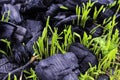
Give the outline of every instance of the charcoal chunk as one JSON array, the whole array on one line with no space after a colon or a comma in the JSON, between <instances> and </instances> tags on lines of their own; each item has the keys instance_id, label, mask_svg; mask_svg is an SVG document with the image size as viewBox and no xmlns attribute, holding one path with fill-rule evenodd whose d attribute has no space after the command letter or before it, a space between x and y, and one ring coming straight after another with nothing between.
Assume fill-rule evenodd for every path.
<instances>
[{"instance_id":1,"label":"charcoal chunk","mask_svg":"<svg viewBox=\"0 0 120 80\"><path fill-rule=\"evenodd\" d=\"M0 4L9 4L12 3L10 4L22 3L26 1L24 0L0 0Z\"/></svg>"},{"instance_id":2,"label":"charcoal chunk","mask_svg":"<svg viewBox=\"0 0 120 80\"><path fill-rule=\"evenodd\" d=\"M17 68L18 66L18 65L14 63L10 63L8 59L7 58L4 58L0 59L0 80L3 80L1 79L11 71Z\"/></svg>"},{"instance_id":3,"label":"charcoal chunk","mask_svg":"<svg viewBox=\"0 0 120 80\"><path fill-rule=\"evenodd\" d=\"M105 11L100 13L98 16L98 23L101 23L102 24L104 19L106 18L110 18L109 17L114 15L114 12L110 9L106 9ZM108 13L109 13L109 14L108 15Z\"/></svg>"},{"instance_id":4,"label":"charcoal chunk","mask_svg":"<svg viewBox=\"0 0 120 80\"><path fill-rule=\"evenodd\" d=\"M26 0L25 4L23 4L21 8L21 12L23 12L33 9L35 10L38 9L36 10L40 9L44 9L46 7L43 3L42 0Z\"/></svg>"},{"instance_id":5,"label":"charcoal chunk","mask_svg":"<svg viewBox=\"0 0 120 80\"><path fill-rule=\"evenodd\" d=\"M58 13L59 14L54 17L56 20L61 20L67 17L65 16L67 15L63 15Z\"/></svg>"},{"instance_id":6,"label":"charcoal chunk","mask_svg":"<svg viewBox=\"0 0 120 80\"><path fill-rule=\"evenodd\" d=\"M72 53L70 52L63 55L64 54L57 54L46 59L39 62L40 63L36 66L35 70L39 79L46 80L69 80L67 79L72 80L78 80L77 76L81 73L80 72L78 68L79 67L78 65L78 61L77 57Z\"/></svg>"},{"instance_id":7,"label":"charcoal chunk","mask_svg":"<svg viewBox=\"0 0 120 80\"><path fill-rule=\"evenodd\" d=\"M10 41L19 40L17 41L22 42L24 39L27 32L26 28L25 28L21 26L16 25L10 22L5 22L1 21L0 24L1 25L0 30L0 38L3 39L1 38L6 39L8 39Z\"/></svg>"},{"instance_id":8,"label":"charcoal chunk","mask_svg":"<svg viewBox=\"0 0 120 80\"><path fill-rule=\"evenodd\" d=\"M26 27L29 32L31 32L32 36L34 36L38 33L41 32L42 28L43 30L42 22L41 21L31 20L27 20L25 24ZM34 26L34 27L33 28L33 26Z\"/></svg>"},{"instance_id":9,"label":"charcoal chunk","mask_svg":"<svg viewBox=\"0 0 120 80\"><path fill-rule=\"evenodd\" d=\"M93 2L97 1L96 2L97 4L106 5L114 2L114 0L96 0L98 1L95 0L90 0ZM81 0L81 2L85 2L84 3L88 2L88 0ZM96 4L96 6L97 6L97 5Z\"/></svg>"},{"instance_id":10,"label":"charcoal chunk","mask_svg":"<svg viewBox=\"0 0 120 80\"><path fill-rule=\"evenodd\" d=\"M107 5L108 4L113 3L115 1L113 0L98 0L98 3Z\"/></svg>"},{"instance_id":11,"label":"charcoal chunk","mask_svg":"<svg viewBox=\"0 0 120 80\"><path fill-rule=\"evenodd\" d=\"M23 44L17 41L16 42L15 44L14 42L12 49L13 55L11 56L14 63L15 62L19 64L23 64L29 61L29 60L31 56L27 51L25 47L26 46L21 45Z\"/></svg>"},{"instance_id":12,"label":"charcoal chunk","mask_svg":"<svg viewBox=\"0 0 120 80\"><path fill-rule=\"evenodd\" d=\"M31 53L32 55L34 53L33 49L33 45L35 41L37 41L38 38L41 34L42 28L43 30L42 22L41 21L31 20L26 20L26 21L25 25L24 25L27 30L27 34L25 36L24 42L26 43L26 47L27 51ZM33 26L34 26L34 27L33 28Z\"/></svg>"},{"instance_id":13,"label":"charcoal chunk","mask_svg":"<svg viewBox=\"0 0 120 80\"><path fill-rule=\"evenodd\" d=\"M49 6L55 1L57 0L40 0L42 1L44 5L48 7Z\"/></svg>"},{"instance_id":14,"label":"charcoal chunk","mask_svg":"<svg viewBox=\"0 0 120 80\"><path fill-rule=\"evenodd\" d=\"M18 41L22 42L24 38L23 36L15 33L14 36Z\"/></svg>"},{"instance_id":15,"label":"charcoal chunk","mask_svg":"<svg viewBox=\"0 0 120 80\"><path fill-rule=\"evenodd\" d=\"M57 22L55 26L58 27L63 26L65 24L69 24L67 23L71 24L72 21L77 19L77 15L72 15L68 17L63 19L64 20L60 20L58 23Z\"/></svg>"},{"instance_id":16,"label":"charcoal chunk","mask_svg":"<svg viewBox=\"0 0 120 80\"><path fill-rule=\"evenodd\" d=\"M17 41L22 42L23 41L25 36L27 32L27 31L24 27L20 26L15 26L17 27L15 31L14 32L13 36L15 40L19 40Z\"/></svg>"},{"instance_id":17,"label":"charcoal chunk","mask_svg":"<svg viewBox=\"0 0 120 80\"><path fill-rule=\"evenodd\" d=\"M67 0L55 0L55 3L62 3Z\"/></svg>"},{"instance_id":18,"label":"charcoal chunk","mask_svg":"<svg viewBox=\"0 0 120 80\"><path fill-rule=\"evenodd\" d=\"M92 34L90 33L93 37L98 37L98 36L101 36L103 32L103 28L101 26L97 27L98 25L94 24L90 26L86 27L86 31L89 32L95 28L96 28L95 32ZM97 28L96 27L97 27Z\"/></svg>"},{"instance_id":19,"label":"charcoal chunk","mask_svg":"<svg viewBox=\"0 0 120 80\"><path fill-rule=\"evenodd\" d=\"M94 54L93 56L93 53L88 50L90 49L88 49L81 44L79 43L75 43L71 45L68 51L71 52L72 52L77 56L79 64L79 68L82 73L86 73L85 72L89 67L89 62L92 66L97 65L97 58L96 58Z\"/></svg>"},{"instance_id":20,"label":"charcoal chunk","mask_svg":"<svg viewBox=\"0 0 120 80\"><path fill-rule=\"evenodd\" d=\"M56 15L57 11L60 9L59 6L60 5L52 4L49 8L47 12L46 10L46 16L52 16Z\"/></svg>"},{"instance_id":21,"label":"charcoal chunk","mask_svg":"<svg viewBox=\"0 0 120 80\"><path fill-rule=\"evenodd\" d=\"M1 38L11 40L11 36L12 36L15 29L13 26L5 24L3 25L4 24L0 24L0 39L3 39Z\"/></svg>"},{"instance_id":22,"label":"charcoal chunk","mask_svg":"<svg viewBox=\"0 0 120 80\"><path fill-rule=\"evenodd\" d=\"M27 43L25 47L26 47L27 51L31 54L35 53L34 52L33 48L34 42L36 42L41 34L40 32L38 33L30 39Z\"/></svg>"},{"instance_id":23,"label":"charcoal chunk","mask_svg":"<svg viewBox=\"0 0 120 80\"><path fill-rule=\"evenodd\" d=\"M8 0L0 0L0 5L6 3L10 3L12 1Z\"/></svg>"},{"instance_id":24,"label":"charcoal chunk","mask_svg":"<svg viewBox=\"0 0 120 80\"><path fill-rule=\"evenodd\" d=\"M20 23L22 20L19 12L19 8L16 8L20 6L14 6L10 4L4 4L2 8L2 12L1 12L3 16L4 13L8 13L9 10L10 12L10 21L14 23ZM7 16L9 14L6 14L6 18Z\"/></svg>"},{"instance_id":25,"label":"charcoal chunk","mask_svg":"<svg viewBox=\"0 0 120 80\"><path fill-rule=\"evenodd\" d=\"M26 0L11 0L11 4L16 4L21 3L25 3Z\"/></svg>"},{"instance_id":26,"label":"charcoal chunk","mask_svg":"<svg viewBox=\"0 0 120 80\"><path fill-rule=\"evenodd\" d=\"M70 74L66 76L62 79L65 80L78 80L77 75L73 74Z\"/></svg>"},{"instance_id":27,"label":"charcoal chunk","mask_svg":"<svg viewBox=\"0 0 120 80\"><path fill-rule=\"evenodd\" d=\"M105 12L101 13L101 16L105 17L106 18L107 18L113 15L115 13L110 9L106 9ZM109 14L108 15L108 13L109 13Z\"/></svg>"},{"instance_id":28,"label":"charcoal chunk","mask_svg":"<svg viewBox=\"0 0 120 80\"><path fill-rule=\"evenodd\" d=\"M17 28L15 32L16 33L20 35L23 35L23 37L26 33L26 29L24 27L18 26L17 27Z\"/></svg>"},{"instance_id":29,"label":"charcoal chunk","mask_svg":"<svg viewBox=\"0 0 120 80\"><path fill-rule=\"evenodd\" d=\"M75 10L76 5L80 4L81 3L80 0L68 0L66 1L62 4L68 8L68 9L73 11L74 10Z\"/></svg>"},{"instance_id":30,"label":"charcoal chunk","mask_svg":"<svg viewBox=\"0 0 120 80\"><path fill-rule=\"evenodd\" d=\"M110 80L109 76L105 74L102 74L101 76L100 74L97 80Z\"/></svg>"}]
</instances>

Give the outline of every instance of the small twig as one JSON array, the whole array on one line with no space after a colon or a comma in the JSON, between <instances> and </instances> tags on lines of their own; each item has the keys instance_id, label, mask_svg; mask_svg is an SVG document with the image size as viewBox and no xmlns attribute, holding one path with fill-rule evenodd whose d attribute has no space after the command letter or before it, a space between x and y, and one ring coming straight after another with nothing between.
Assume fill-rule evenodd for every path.
<instances>
[{"instance_id":1,"label":"small twig","mask_svg":"<svg viewBox=\"0 0 120 80\"><path fill-rule=\"evenodd\" d=\"M38 58L38 56L34 56L29 60L31 61L28 61L25 65L18 68L10 72L11 75L15 74L15 73L25 69L27 67L32 63ZM6 80L8 77L8 73L7 75L1 80Z\"/></svg>"}]
</instances>

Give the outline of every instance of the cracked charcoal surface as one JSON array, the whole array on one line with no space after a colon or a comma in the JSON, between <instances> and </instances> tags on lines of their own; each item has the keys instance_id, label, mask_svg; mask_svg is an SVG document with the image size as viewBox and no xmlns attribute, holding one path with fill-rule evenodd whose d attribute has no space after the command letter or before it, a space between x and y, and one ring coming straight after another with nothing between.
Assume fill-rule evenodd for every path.
<instances>
[{"instance_id":1,"label":"cracked charcoal surface","mask_svg":"<svg viewBox=\"0 0 120 80\"><path fill-rule=\"evenodd\" d=\"M41 60L38 65L37 65L35 69L38 77L39 79L42 78L42 80L68 80L66 79L73 80L78 80L77 76L81 73L80 72L78 68L80 66L76 63L78 63L78 59L77 58L74 54L70 52L71 53L63 54L65 55L61 54L57 54L48 58L44 60Z\"/></svg>"}]
</instances>

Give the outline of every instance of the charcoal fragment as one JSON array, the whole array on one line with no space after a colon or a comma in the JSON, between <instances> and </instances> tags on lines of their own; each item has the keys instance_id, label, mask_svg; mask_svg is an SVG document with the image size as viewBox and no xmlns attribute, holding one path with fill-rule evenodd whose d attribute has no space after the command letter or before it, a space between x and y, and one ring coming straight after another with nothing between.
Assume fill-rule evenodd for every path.
<instances>
[{"instance_id":1,"label":"charcoal fragment","mask_svg":"<svg viewBox=\"0 0 120 80\"><path fill-rule=\"evenodd\" d=\"M43 25L41 21L31 20L26 20L25 26L27 29L27 30L31 32L32 36L34 36L38 33L42 31L43 27L42 25ZM33 26L34 26L34 27L33 28Z\"/></svg>"},{"instance_id":2,"label":"charcoal fragment","mask_svg":"<svg viewBox=\"0 0 120 80\"><path fill-rule=\"evenodd\" d=\"M81 73L80 72L78 68L79 67L78 65L78 61L77 57L72 53L71 52L67 53L63 55L61 54L57 54L48 58L44 60L41 60L37 66L36 66L35 70L39 79L46 80L68 80L66 79L73 80L78 80L77 76Z\"/></svg>"},{"instance_id":3,"label":"charcoal fragment","mask_svg":"<svg viewBox=\"0 0 120 80\"><path fill-rule=\"evenodd\" d=\"M73 74L70 74L64 77L63 80L78 80L77 75L76 76L73 72Z\"/></svg>"},{"instance_id":4,"label":"charcoal fragment","mask_svg":"<svg viewBox=\"0 0 120 80\"><path fill-rule=\"evenodd\" d=\"M41 32L43 28L43 26L41 25L43 25L41 21L31 20L26 20L25 25L24 25L27 30L27 32L25 36L24 41L26 43L26 47L27 51L31 53L32 55L34 53L33 48L34 41L35 42L36 42L38 38L41 34ZM33 26L34 24L34 28Z\"/></svg>"},{"instance_id":5,"label":"charcoal fragment","mask_svg":"<svg viewBox=\"0 0 120 80\"><path fill-rule=\"evenodd\" d=\"M19 64L23 64L27 62L28 62L29 58L30 60L31 54L28 53L25 47L26 46L21 45L23 44L18 41L16 41L13 45L12 49L13 55L11 56L14 63L15 62Z\"/></svg>"},{"instance_id":6,"label":"charcoal fragment","mask_svg":"<svg viewBox=\"0 0 120 80\"><path fill-rule=\"evenodd\" d=\"M57 1L55 0L41 0L41 3L42 1L44 5L48 7L52 4L53 4L54 1Z\"/></svg>"},{"instance_id":7,"label":"charcoal fragment","mask_svg":"<svg viewBox=\"0 0 120 80\"><path fill-rule=\"evenodd\" d=\"M62 3L67 0L54 0L56 4L57 3Z\"/></svg>"},{"instance_id":8,"label":"charcoal fragment","mask_svg":"<svg viewBox=\"0 0 120 80\"><path fill-rule=\"evenodd\" d=\"M55 20L61 20L67 17L65 16L67 15L61 15L59 14L53 18L57 19Z\"/></svg>"},{"instance_id":9,"label":"charcoal fragment","mask_svg":"<svg viewBox=\"0 0 120 80\"><path fill-rule=\"evenodd\" d=\"M20 3L24 3L26 1L24 0L0 0L0 5L3 4L13 4Z\"/></svg>"},{"instance_id":10,"label":"charcoal fragment","mask_svg":"<svg viewBox=\"0 0 120 80\"><path fill-rule=\"evenodd\" d=\"M75 0L68 0L64 2L63 5L64 6L66 6L69 10L74 11L77 4L78 6L80 2L81 1ZM78 2L77 3L77 1L78 1Z\"/></svg>"},{"instance_id":11,"label":"charcoal fragment","mask_svg":"<svg viewBox=\"0 0 120 80\"><path fill-rule=\"evenodd\" d=\"M14 23L20 23L22 20L19 12L19 8L17 8L17 6L14 6L10 4L4 4L2 8L2 12L1 12L3 16L4 13L8 13L9 10L10 12L10 21ZM19 7L20 6L18 6L18 7ZM6 17L7 17L7 16L6 15Z\"/></svg>"},{"instance_id":12,"label":"charcoal fragment","mask_svg":"<svg viewBox=\"0 0 120 80\"><path fill-rule=\"evenodd\" d=\"M27 31L24 27L18 26L17 26L16 30L15 30L13 35L14 39L20 41L18 42L22 42L23 41Z\"/></svg>"},{"instance_id":13,"label":"charcoal fragment","mask_svg":"<svg viewBox=\"0 0 120 80\"><path fill-rule=\"evenodd\" d=\"M25 4L23 4L23 7L22 7L24 11L22 11L22 12L33 9L44 9L46 7L43 3L42 0L26 0Z\"/></svg>"},{"instance_id":14,"label":"charcoal fragment","mask_svg":"<svg viewBox=\"0 0 120 80\"><path fill-rule=\"evenodd\" d=\"M5 24L1 24L0 22L0 39L6 39L11 40L11 36L12 36L15 29L13 26Z\"/></svg>"},{"instance_id":15,"label":"charcoal fragment","mask_svg":"<svg viewBox=\"0 0 120 80\"><path fill-rule=\"evenodd\" d=\"M101 5L105 5L110 4L114 2L114 0L96 0L98 1L94 0L91 0L92 2L96 2L96 6ZM81 0L81 2L85 3L89 1L87 0Z\"/></svg>"},{"instance_id":16,"label":"charcoal fragment","mask_svg":"<svg viewBox=\"0 0 120 80\"><path fill-rule=\"evenodd\" d=\"M35 35L27 42L26 47L27 51L31 54L35 53L34 52L33 48L34 42L36 42L41 34L41 33L42 32L38 33Z\"/></svg>"},{"instance_id":17,"label":"charcoal fragment","mask_svg":"<svg viewBox=\"0 0 120 80\"><path fill-rule=\"evenodd\" d=\"M15 33L14 35L15 39L21 42L23 41L24 37L21 35Z\"/></svg>"},{"instance_id":18,"label":"charcoal fragment","mask_svg":"<svg viewBox=\"0 0 120 80\"><path fill-rule=\"evenodd\" d=\"M93 66L97 65L97 58L96 58L94 54L93 56L93 53L88 50L90 49L88 49L81 44L79 43L73 43L69 48L69 50L67 51L72 52L77 56L79 64L79 68L82 73L85 73L85 70L86 72L89 67L89 63Z\"/></svg>"},{"instance_id":19,"label":"charcoal fragment","mask_svg":"<svg viewBox=\"0 0 120 80\"><path fill-rule=\"evenodd\" d=\"M11 4L16 4L21 3L25 3L26 0L11 0Z\"/></svg>"},{"instance_id":20,"label":"charcoal fragment","mask_svg":"<svg viewBox=\"0 0 120 80\"><path fill-rule=\"evenodd\" d=\"M98 0L98 3L107 5L108 4L113 3L115 1L113 0Z\"/></svg>"},{"instance_id":21,"label":"charcoal fragment","mask_svg":"<svg viewBox=\"0 0 120 80\"><path fill-rule=\"evenodd\" d=\"M97 27L99 25L93 24L90 26L86 27L86 31L89 32L90 35L91 34L93 36L93 37L97 37L102 35L103 31L103 28L101 26ZM92 32L90 33L91 32L90 31L94 29L95 28L96 28L93 34Z\"/></svg>"},{"instance_id":22,"label":"charcoal fragment","mask_svg":"<svg viewBox=\"0 0 120 80\"><path fill-rule=\"evenodd\" d=\"M102 24L104 19L106 18L110 18L109 17L114 15L114 11L113 11L110 9L106 9L105 11L100 13L98 16L98 20L99 22L98 23ZM109 14L108 15L108 13L109 13Z\"/></svg>"},{"instance_id":23,"label":"charcoal fragment","mask_svg":"<svg viewBox=\"0 0 120 80\"><path fill-rule=\"evenodd\" d=\"M10 41L19 40L19 42L22 42L24 39L27 32L27 31L24 27L20 26L14 24L9 22L5 22L1 21L0 24L1 24L0 31L1 34L0 35L1 40L3 38L4 39L8 39Z\"/></svg>"},{"instance_id":24,"label":"charcoal fragment","mask_svg":"<svg viewBox=\"0 0 120 80\"><path fill-rule=\"evenodd\" d=\"M97 80L110 80L109 76L105 74L100 74L102 75L99 75Z\"/></svg>"},{"instance_id":25,"label":"charcoal fragment","mask_svg":"<svg viewBox=\"0 0 120 80\"><path fill-rule=\"evenodd\" d=\"M51 17L55 15L58 10L60 9L59 6L60 5L52 4L49 8L47 12L46 10L46 16L51 16Z\"/></svg>"},{"instance_id":26,"label":"charcoal fragment","mask_svg":"<svg viewBox=\"0 0 120 80\"><path fill-rule=\"evenodd\" d=\"M58 27L65 25L63 24L68 24L69 22L69 25L72 21L77 19L77 15L72 15L58 22L55 26Z\"/></svg>"},{"instance_id":27,"label":"charcoal fragment","mask_svg":"<svg viewBox=\"0 0 120 80\"><path fill-rule=\"evenodd\" d=\"M0 6L2 4L9 3L12 1L10 0L0 0Z\"/></svg>"},{"instance_id":28,"label":"charcoal fragment","mask_svg":"<svg viewBox=\"0 0 120 80\"><path fill-rule=\"evenodd\" d=\"M23 36L25 35L27 30L23 27L19 26L17 26L17 28L15 32L16 33L20 35L24 35Z\"/></svg>"},{"instance_id":29,"label":"charcoal fragment","mask_svg":"<svg viewBox=\"0 0 120 80\"><path fill-rule=\"evenodd\" d=\"M15 69L19 66L17 64L13 63L11 63L7 58L4 58L0 59L0 79L3 80L1 79L11 71L14 69Z\"/></svg>"}]
</instances>

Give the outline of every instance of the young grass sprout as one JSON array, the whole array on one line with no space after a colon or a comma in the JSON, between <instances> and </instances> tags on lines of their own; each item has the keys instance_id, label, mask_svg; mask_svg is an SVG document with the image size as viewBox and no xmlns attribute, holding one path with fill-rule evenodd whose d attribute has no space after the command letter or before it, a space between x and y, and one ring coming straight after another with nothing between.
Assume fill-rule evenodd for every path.
<instances>
[{"instance_id":1,"label":"young grass sprout","mask_svg":"<svg viewBox=\"0 0 120 80\"><path fill-rule=\"evenodd\" d=\"M84 28L87 20L89 19L89 14L91 10L91 8L95 3L96 2L91 2L91 0L90 0L85 4L84 2L82 8L80 8L77 4L76 9L76 14L78 17L77 21L77 25L81 24L79 25L82 26ZM80 22L80 20L81 20L81 21Z\"/></svg>"},{"instance_id":2,"label":"young grass sprout","mask_svg":"<svg viewBox=\"0 0 120 80\"><path fill-rule=\"evenodd\" d=\"M1 22L2 21L8 22L9 20L10 15L10 11L6 12L5 11L3 15L2 16Z\"/></svg>"},{"instance_id":3,"label":"young grass sprout","mask_svg":"<svg viewBox=\"0 0 120 80\"><path fill-rule=\"evenodd\" d=\"M86 5L83 3L82 11L82 15L80 24L84 29L87 19L88 21L89 16L88 15L91 9L91 8L88 7L88 5Z\"/></svg>"},{"instance_id":4,"label":"young grass sprout","mask_svg":"<svg viewBox=\"0 0 120 80\"><path fill-rule=\"evenodd\" d=\"M67 26L61 33L62 34L58 34L58 29L56 28L53 29L55 30L52 30L49 24L49 17L46 23L47 26L45 27L42 34L39 38L37 42L35 43L33 47L34 51L34 55L39 55L39 59L43 59L43 57L46 58L55 54L55 53L62 52L60 53L65 53L69 47L70 44L72 44L74 39L73 38L73 34L71 30L71 26ZM49 31L52 33L52 37L50 38L48 34L48 30ZM60 44L60 40L63 39L64 40L63 43ZM62 35L64 36L61 36Z\"/></svg>"},{"instance_id":5,"label":"young grass sprout","mask_svg":"<svg viewBox=\"0 0 120 80\"><path fill-rule=\"evenodd\" d=\"M62 5L63 6L60 6L61 9L68 10L68 8L67 7Z\"/></svg>"},{"instance_id":6,"label":"young grass sprout","mask_svg":"<svg viewBox=\"0 0 120 80\"><path fill-rule=\"evenodd\" d=\"M0 49L0 52L5 55L7 56L7 57L12 55L11 42L6 39L0 39L0 41L6 44L6 50L8 51L4 51Z\"/></svg>"},{"instance_id":7,"label":"young grass sprout","mask_svg":"<svg viewBox=\"0 0 120 80\"><path fill-rule=\"evenodd\" d=\"M97 80L97 79L100 74L104 74L106 73L99 68L98 70L97 66L93 66L93 68L90 63L89 66L90 64L90 68L84 73L86 74L80 74L79 80Z\"/></svg>"},{"instance_id":8,"label":"young grass sprout","mask_svg":"<svg viewBox=\"0 0 120 80\"><path fill-rule=\"evenodd\" d=\"M32 79L33 80L38 80L37 76L35 72L31 67L30 70L31 71L28 71L24 70L24 74L25 73L28 75L30 76L25 76L26 80Z\"/></svg>"},{"instance_id":9,"label":"young grass sprout","mask_svg":"<svg viewBox=\"0 0 120 80\"><path fill-rule=\"evenodd\" d=\"M14 77L15 78L11 79L11 75L12 74L8 73L8 77L7 80L18 80L16 75L14 75Z\"/></svg>"},{"instance_id":10,"label":"young grass sprout","mask_svg":"<svg viewBox=\"0 0 120 80\"><path fill-rule=\"evenodd\" d=\"M81 9L77 4L76 9L76 14L78 17L77 21L77 25L79 25L80 21L80 17Z\"/></svg>"},{"instance_id":11,"label":"young grass sprout","mask_svg":"<svg viewBox=\"0 0 120 80\"><path fill-rule=\"evenodd\" d=\"M98 11L96 5L95 7L93 16L93 20L96 21L97 18L101 11L103 10L104 6L103 4Z\"/></svg>"}]
</instances>

